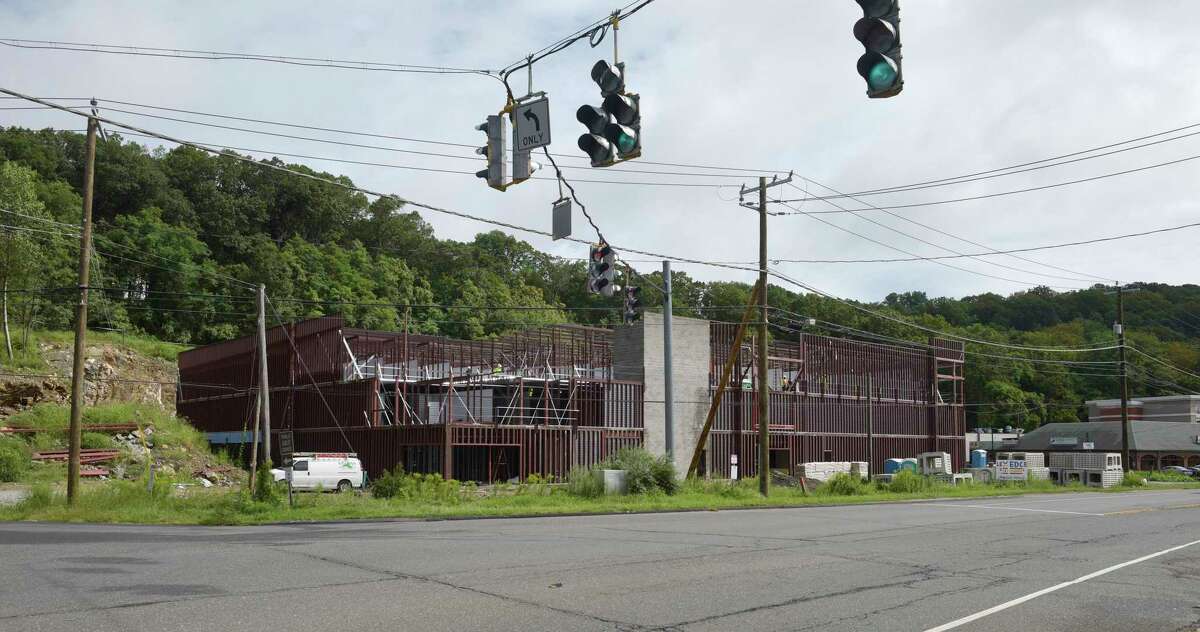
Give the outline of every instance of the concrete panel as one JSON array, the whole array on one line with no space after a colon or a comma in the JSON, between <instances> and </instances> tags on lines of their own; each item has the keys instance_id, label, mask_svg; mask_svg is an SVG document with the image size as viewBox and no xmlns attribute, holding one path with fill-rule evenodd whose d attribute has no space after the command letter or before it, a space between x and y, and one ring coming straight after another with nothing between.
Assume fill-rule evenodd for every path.
<instances>
[{"instance_id":1,"label":"concrete panel","mask_svg":"<svg viewBox=\"0 0 1200 632\"><path fill-rule=\"evenodd\" d=\"M673 393L674 405L673 460L681 476L685 474L709 405L710 337L710 321L676 316L673 320ZM613 379L642 381L645 385L644 398L645 448L653 454L660 455L666 452L663 322L661 314L647 312L637 323L615 327L613 342Z\"/></svg>"}]
</instances>

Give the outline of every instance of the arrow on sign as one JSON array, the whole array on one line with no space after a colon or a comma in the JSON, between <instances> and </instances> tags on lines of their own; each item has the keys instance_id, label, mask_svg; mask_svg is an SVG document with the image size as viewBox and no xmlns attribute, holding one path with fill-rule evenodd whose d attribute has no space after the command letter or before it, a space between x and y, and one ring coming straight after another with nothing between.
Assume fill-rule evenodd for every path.
<instances>
[{"instance_id":1,"label":"arrow on sign","mask_svg":"<svg viewBox=\"0 0 1200 632\"><path fill-rule=\"evenodd\" d=\"M523 115L526 120L532 120L535 126L535 131L540 132L540 122L539 117L530 110L525 110Z\"/></svg>"}]
</instances>

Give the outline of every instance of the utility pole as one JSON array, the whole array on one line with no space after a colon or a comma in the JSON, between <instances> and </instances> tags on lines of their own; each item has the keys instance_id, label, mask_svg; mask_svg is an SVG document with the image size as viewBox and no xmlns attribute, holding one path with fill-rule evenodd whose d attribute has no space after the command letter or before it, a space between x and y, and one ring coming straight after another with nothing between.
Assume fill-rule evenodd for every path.
<instances>
[{"instance_id":1,"label":"utility pole","mask_svg":"<svg viewBox=\"0 0 1200 632\"><path fill-rule=\"evenodd\" d=\"M665 451L669 459L673 459L673 385L672 376L673 370L672 347L672 299L671 268L669 260L663 260L662 267L664 296L663 303L663 333L664 355L664 410L665 432Z\"/></svg>"},{"instance_id":2,"label":"utility pole","mask_svg":"<svg viewBox=\"0 0 1200 632\"><path fill-rule=\"evenodd\" d=\"M742 205L752 208L757 208L759 215L759 313L757 351L759 445L759 492L765 496L769 495L769 458L770 454L769 433L770 386L767 374L768 368L768 352L767 331L768 327L767 276L767 201L766 192L768 188L784 184L793 180L790 173L783 181L774 176L769 184L766 177L760 176L757 190L759 199L757 207L743 202ZM756 189L747 189L743 187L740 192L740 198Z\"/></svg>"},{"instance_id":3,"label":"utility pole","mask_svg":"<svg viewBox=\"0 0 1200 632\"><path fill-rule=\"evenodd\" d=\"M269 462L271 458L271 428L268 377L268 365L266 327L266 301L265 284L260 284L258 288L258 334L260 386L259 402L263 436L263 445L264 461Z\"/></svg>"},{"instance_id":4,"label":"utility pole","mask_svg":"<svg viewBox=\"0 0 1200 632\"><path fill-rule=\"evenodd\" d=\"M758 393L759 440L760 444L759 457L759 491L764 496L769 495L769 406L768 353L767 330L768 326L767 299L767 209L766 197L767 182L765 177L759 177L759 283L762 290L759 294L759 307L760 317L758 325L757 368L759 378Z\"/></svg>"},{"instance_id":5,"label":"utility pole","mask_svg":"<svg viewBox=\"0 0 1200 632\"><path fill-rule=\"evenodd\" d=\"M99 123L95 118L88 117L84 174L84 187L81 240L79 259L78 280L80 296L76 311L76 324L73 359L70 422L68 442L69 446L67 489L68 504L73 504L77 500L80 471L81 426L84 384L84 366L90 257L92 237L92 213L94 190L96 136Z\"/></svg>"},{"instance_id":6,"label":"utility pole","mask_svg":"<svg viewBox=\"0 0 1200 632\"><path fill-rule=\"evenodd\" d=\"M868 481L873 480L874 446L873 421L873 388L871 375L868 373L866 382L867 392L866 409L867 425L868 447L868 468L867 466Z\"/></svg>"},{"instance_id":7,"label":"utility pole","mask_svg":"<svg viewBox=\"0 0 1200 632\"><path fill-rule=\"evenodd\" d=\"M1118 338L1121 387L1120 385L1121 425L1121 443L1122 465L1126 471L1130 471L1132 467L1130 462L1129 441L1128 394L1128 375L1126 357L1126 348L1123 312L1123 287L1118 283L1116 292L1117 298L1117 322L1115 327Z\"/></svg>"}]
</instances>

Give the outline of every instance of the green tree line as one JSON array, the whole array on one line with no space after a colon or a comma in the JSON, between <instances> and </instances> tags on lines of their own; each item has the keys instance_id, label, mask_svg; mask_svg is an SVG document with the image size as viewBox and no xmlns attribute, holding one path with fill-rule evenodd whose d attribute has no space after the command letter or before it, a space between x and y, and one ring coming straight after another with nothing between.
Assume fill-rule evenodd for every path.
<instances>
[{"instance_id":1,"label":"green tree line","mask_svg":"<svg viewBox=\"0 0 1200 632\"><path fill-rule=\"evenodd\" d=\"M97 144L94 211L95 231L91 286L89 327L149 334L170 341L200 344L242 335L253 329L255 306L251 287L263 282L280 317L289 320L339 313L355 326L442 334L471 339L493 337L516 329L550 323L613 324L621 320L620 298L602 298L585 291L586 262L552 257L500 231L481 232L470 242L439 239L421 215L390 199L372 199L344 187L350 179L273 159L269 162L333 181L327 183L188 148L152 150L111 133ZM6 345L27 345L29 329L69 329L73 311L84 149L82 134L10 127L0 131L0 277ZM1113 344L1114 298L1101 287L1062 293L1041 287L1007 296L988 293L960 298L929 298L921 292L894 293L862 307L938 330L995 342L1031 346L1104 346ZM1047 422L1080 420L1084 399L1116 397L1115 365L1044 364L1033 360L1113 361L1116 352L1041 355L969 344L966 387L970 425L1033 427ZM1132 345L1192 372L1200 372L1200 287L1146 284L1125 299L1127 327ZM771 285L769 303L788 312L890 338L926 343L930 334L836 301ZM677 271L672 276L676 315L736 321L751 292L748 284L722 281L703 282ZM1133 393L1145 396L1200 389L1198 381L1134 355ZM803 332L848 335L845 329L782 317L774 335L788 340ZM636 279L649 310L661 306L661 272Z\"/></svg>"}]
</instances>

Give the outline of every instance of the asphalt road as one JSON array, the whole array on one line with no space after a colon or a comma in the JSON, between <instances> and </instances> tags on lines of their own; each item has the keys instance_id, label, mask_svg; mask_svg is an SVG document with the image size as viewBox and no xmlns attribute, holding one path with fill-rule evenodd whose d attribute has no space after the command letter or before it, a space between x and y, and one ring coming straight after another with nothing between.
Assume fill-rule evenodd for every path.
<instances>
[{"instance_id":1,"label":"asphalt road","mask_svg":"<svg viewBox=\"0 0 1200 632\"><path fill-rule=\"evenodd\" d=\"M37 524L0 524L0 630L164 631L301 629L306 631L643 630L920 630L939 629L1073 631L1200 630L1200 490L1081 494L864 506L617 516L422 522L391 522L228 528Z\"/></svg>"}]
</instances>

